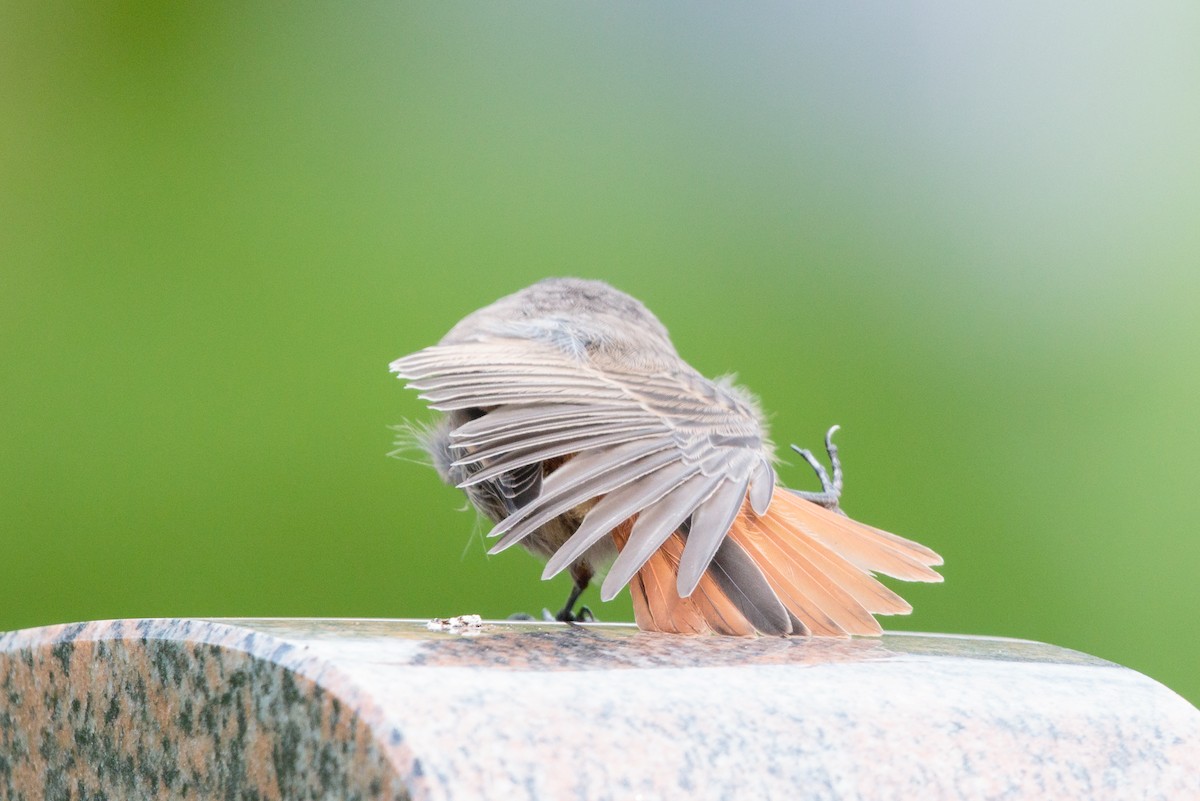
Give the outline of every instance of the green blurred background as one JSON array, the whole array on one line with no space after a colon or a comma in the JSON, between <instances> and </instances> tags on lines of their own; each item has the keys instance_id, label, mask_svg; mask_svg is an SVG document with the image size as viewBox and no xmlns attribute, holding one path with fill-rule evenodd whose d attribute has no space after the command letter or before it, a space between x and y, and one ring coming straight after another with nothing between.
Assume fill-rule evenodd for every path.
<instances>
[{"instance_id":1,"label":"green blurred background","mask_svg":"<svg viewBox=\"0 0 1200 801\"><path fill-rule=\"evenodd\" d=\"M0 629L121 616L428 616L478 612L490 617L561 604L568 583L541 584L536 561L517 550L489 559L475 518L426 466L389 458L393 423L427 415L385 368L391 359L434 342L465 313L547 275L600 277L644 300L669 327L682 354L708 375L733 371L764 400L777 441L817 446L827 425L840 423L850 513L933 546L946 556L945 585L903 587L918 611L890 627L1033 638L1080 649L1138 668L1198 702L1200 398L1200 7L1193 3L962 6L949 3L888 6L570 3L464 4L437 2L270 7L217 4L0 5ZM602 606L593 590L587 598L603 620L632 619L628 598ZM793 463L782 478L812 489L809 471Z\"/></svg>"}]
</instances>

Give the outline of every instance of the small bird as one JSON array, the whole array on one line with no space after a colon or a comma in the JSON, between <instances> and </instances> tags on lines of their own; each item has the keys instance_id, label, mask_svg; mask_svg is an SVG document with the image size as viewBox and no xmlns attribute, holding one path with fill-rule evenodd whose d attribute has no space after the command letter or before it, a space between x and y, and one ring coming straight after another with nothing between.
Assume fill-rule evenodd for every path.
<instances>
[{"instance_id":1,"label":"small bird","mask_svg":"<svg viewBox=\"0 0 1200 801\"><path fill-rule=\"evenodd\" d=\"M818 475L822 492L804 492L777 486L774 451L756 398L727 378L708 380L679 357L664 326L640 301L600 281L552 277L525 288L465 317L436 345L394 361L389 367L443 417L416 435L444 482L463 489L473 506L494 522L492 554L518 543L546 561L543 579L568 569L575 585L557 620L584 619L573 611L583 589L611 562L600 589L605 602L630 585L637 625L647 631L730 635L878 635L882 631L873 614L908 614L912 607L873 576L878 573L910 581L939 582L940 556L922 545L850 519L839 508L843 476L831 428L826 440L833 478L809 451L793 447Z\"/></svg>"}]
</instances>

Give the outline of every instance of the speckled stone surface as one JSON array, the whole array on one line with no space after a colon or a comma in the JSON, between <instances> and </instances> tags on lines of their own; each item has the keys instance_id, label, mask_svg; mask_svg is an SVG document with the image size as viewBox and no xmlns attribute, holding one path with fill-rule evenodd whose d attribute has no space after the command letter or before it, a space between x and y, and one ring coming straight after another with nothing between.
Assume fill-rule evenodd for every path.
<instances>
[{"instance_id":1,"label":"speckled stone surface","mask_svg":"<svg viewBox=\"0 0 1200 801\"><path fill-rule=\"evenodd\" d=\"M187 620L105 621L0 634L0 799L199 798L241 799L694 798L869 799L1200 799L1200 711L1158 683L1127 669L1075 652L1023 641L902 634L858 640L697 638L641 633L627 626L499 623L447 632L428 631L423 620Z\"/></svg>"}]
</instances>

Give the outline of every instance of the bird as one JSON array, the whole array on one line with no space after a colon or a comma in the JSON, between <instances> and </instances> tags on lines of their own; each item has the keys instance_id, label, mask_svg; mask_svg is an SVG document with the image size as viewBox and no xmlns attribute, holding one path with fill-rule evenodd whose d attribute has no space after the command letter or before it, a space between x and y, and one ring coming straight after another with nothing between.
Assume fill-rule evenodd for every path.
<instances>
[{"instance_id":1,"label":"bird","mask_svg":"<svg viewBox=\"0 0 1200 801\"><path fill-rule=\"evenodd\" d=\"M609 601L628 585L637 626L643 631L741 636L869 636L883 633L875 615L908 614L912 606L876 578L877 574L918 582L940 582L941 556L923 545L849 518L839 506L844 477L831 427L825 439L833 477L808 450L791 446L816 472L822 492L791 490L777 483L777 457L758 400L729 377L708 379L680 358L664 325L642 302L600 280L549 277L463 317L438 343L391 362L390 369L439 416L433 423L409 428L444 482L463 490L472 505L492 522L493 554L518 544L545 561L544 580L568 570L574 585L557 621L588 620L588 609L574 610L582 592L602 573L601 600Z\"/></svg>"}]
</instances>

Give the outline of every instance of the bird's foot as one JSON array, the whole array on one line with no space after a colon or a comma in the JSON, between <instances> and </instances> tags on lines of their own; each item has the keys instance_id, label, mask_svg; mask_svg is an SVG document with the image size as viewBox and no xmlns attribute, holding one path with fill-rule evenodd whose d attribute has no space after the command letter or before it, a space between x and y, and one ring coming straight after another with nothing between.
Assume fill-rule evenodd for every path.
<instances>
[{"instance_id":1,"label":"bird's foot","mask_svg":"<svg viewBox=\"0 0 1200 801\"><path fill-rule=\"evenodd\" d=\"M839 501L843 486L843 475L837 447L832 440L833 435L841 426L835 425L828 430L825 439L825 444L832 468L832 480L825 469L812 453L793 444L792 449L804 459L815 472L822 486L822 492L809 492L798 490L790 490L796 495L833 511L840 512Z\"/></svg>"},{"instance_id":2,"label":"bird's foot","mask_svg":"<svg viewBox=\"0 0 1200 801\"><path fill-rule=\"evenodd\" d=\"M597 622L596 618L588 606L581 606L578 612L573 612L571 608L567 607L556 613L551 613L549 609L543 609L543 620L550 622L587 623Z\"/></svg>"}]
</instances>

